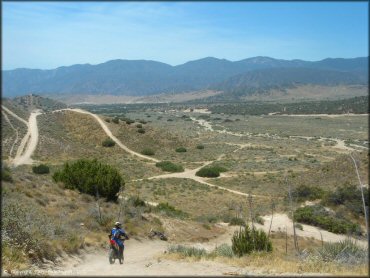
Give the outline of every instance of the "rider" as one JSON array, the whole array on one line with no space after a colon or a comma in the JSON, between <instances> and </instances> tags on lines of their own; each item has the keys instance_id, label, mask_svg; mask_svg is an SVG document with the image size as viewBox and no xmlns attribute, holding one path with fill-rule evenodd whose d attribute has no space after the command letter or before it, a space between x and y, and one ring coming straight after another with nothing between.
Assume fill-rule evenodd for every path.
<instances>
[{"instance_id":1,"label":"rider","mask_svg":"<svg viewBox=\"0 0 370 278\"><path fill-rule=\"evenodd\" d=\"M115 222L115 227L111 230L111 234L112 238L117 244L119 247L119 251L122 256L123 254L124 246L123 241L120 236L124 236L128 241L129 237L128 236L122 227L122 224L119 222Z\"/></svg>"}]
</instances>

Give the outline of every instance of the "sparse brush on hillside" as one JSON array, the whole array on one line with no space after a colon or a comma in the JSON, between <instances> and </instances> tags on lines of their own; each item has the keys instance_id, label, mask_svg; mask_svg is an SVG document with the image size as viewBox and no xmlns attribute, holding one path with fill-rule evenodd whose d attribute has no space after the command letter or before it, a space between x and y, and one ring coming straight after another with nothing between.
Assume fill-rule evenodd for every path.
<instances>
[{"instance_id":1,"label":"sparse brush on hillside","mask_svg":"<svg viewBox=\"0 0 370 278\"><path fill-rule=\"evenodd\" d=\"M296 197L298 202L300 202L308 200L314 200L323 198L325 191L322 189L316 186L312 186L302 185L292 190L292 196Z\"/></svg>"},{"instance_id":2,"label":"sparse brush on hillside","mask_svg":"<svg viewBox=\"0 0 370 278\"><path fill-rule=\"evenodd\" d=\"M250 226L246 226L240 230L235 232L232 238L232 249L235 254L239 257L250 253L254 251L263 251L272 252L272 244L264 231L248 227Z\"/></svg>"},{"instance_id":3,"label":"sparse brush on hillside","mask_svg":"<svg viewBox=\"0 0 370 278\"><path fill-rule=\"evenodd\" d=\"M55 182L63 182L66 188L71 189L76 189L80 191L94 196L98 195L107 198L107 200L117 200L117 194L122 186L124 185L124 181L119 173L116 169L109 165L98 162L95 158L94 160L81 159L75 162L69 163L68 162L64 164L63 169L54 173L53 178Z\"/></svg>"},{"instance_id":4,"label":"sparse brush on hillside","mask_svg":"<svg viewBox=\"0 0 370 278\"><path fill-rule=\"evenodd\" d=\"M32 169L33 173L38 174L47 174L51 171L50 170L48 166L44 164L41 164L37 166L33 166Z\"/></svg>"},{"instance_id":5,"label":"sparse brush on hillside","mask_svg":"<svg viewBox=\"0 0 370 278\"><path fill-rule=\"evenodd\" d=\"M362 198L360 188L353 186L342 186L337 188L334 192L329 192L325 197L322 202L325 205L337 207L343 205L356 217L359 215L364 215L363 207L361 202ZM369 206L369 190L366 188L364 188L364 197L366 206Z\"/></svg>"},{"instance_id":6,"label":"sparse brush on hillside","mask_svg":"<svg viewBox=\"0 0 370 278\"><path fill-rule=\"evenodd\" d=\"M173 163L169 161L164 161L156 163L156 167L158 167L162 169L163 171L172 172L183 172L184 170L183 166L176 164Z\"/></svg>"},{"instance_id":7,"label":"sparse brush on hillside","mask_svg":"<svg viewBox=\"0 0 370 278\"><path fill-rule=\"evenodd\" d=\"M185 218L189 215L188 214L174 207L167 203L160 203L155 207L155 211L163 213L168 216L172 217Z\"/></svg>"},{"instance_id":8,"label":"sparse brush on hillside","mask_svg":"<svg viewBox=\"0 0 370 278\"><path fill-rule=\"evenodd\" d=\"M205 148L204 145L200 144L195 147L198 149L204 149Z\"/></svg>"},{"instance_id":9,"label":"sparse brush on hillside","mask_svg":"<svg viewBox=\"0 0 370 278\"><path fill-rule=\"evenodd\" d=\"M144 134L146 132L144 128L138 128L137 131L139 133Z\"/></svg>"},{"instance_id":10,"label":"sparse brush on hillside","mask_svg":"<svg viewBox=\"0 0 370 278\"><path fill-rule=\"evenodd\" d=\"M114 117L112 120L113 123L118 124L119 124L119 118L118 117Z\"/></svg>"},{"instance_id":11,"label":"sparse brush on hillside","mask_svg":"<svg viewBox=\"0 0 370 278\"><path fill-rule=\"evenodd\" d=\"M10 168L5 165L2 165L1 170L1 180L4 181L9 182L13 182L13 180Z\"/></svg>"}]
</instances>

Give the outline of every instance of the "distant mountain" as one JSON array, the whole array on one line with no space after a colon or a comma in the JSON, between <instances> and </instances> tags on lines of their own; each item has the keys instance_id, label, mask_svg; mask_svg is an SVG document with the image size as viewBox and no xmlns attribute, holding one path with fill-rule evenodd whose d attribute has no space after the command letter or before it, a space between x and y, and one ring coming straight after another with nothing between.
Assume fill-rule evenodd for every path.
<instances>
[{"instance_id":1,"label":"distant mountain","mask_svg":"<svg viewBox=\"0 0 370 278\"><path fill-rule=\"evenodd\" d=\"M331 86L355 84L367 84L366 78L361 74L354 72L347 72L321 69L297 67L298 68L268 68L256 70L234 76L218 84L211 87L211 89L220 90L226 92L244 92L247 94L249 91L254 93L257 89L264 90L272 88L285 88L294 86L307 84Z\"/></svg>"},{"instance_id":2,"label":"distant mountain","mask_svg":"<svg viewBox=\"0 0 370 278\"><path fill-rule=\"evenodd\" d=\"M357 79L366 80L368 72L368 57L349 59L326 59L315 62L299 60L284 60L267 57L256 57L234 62L223 59L208 57L203 59L188 62L182 65L174 66L159 62L144 60L113 60L97 65L83 64L57 68L52 70L24 69L7 70L2 72L3 81L2 88L3 96L17 96L32 93L53 95L54 94L72 94L89 95L100 94L142 96L163 93L179 93L217 87L224 82L230 87L233 82L228 79L236 80L243 74L257 70L255 74L262 75L258 70L268 69L277 69L271 73L275 74L283 68L300 68L311 69L309 76L317 78L317 75L328 73L319 70L326 70L335 71L347 82L358 82ZM352 78L346 78L347 72ZM260 77L260 86L264 85ZM312 82L306 78L305 82ZM339 72L346 73L341 76ZM268 70L263 74L269 74ZM316 75L313 73L318 70Z\"/></svg>"}]
</instances>

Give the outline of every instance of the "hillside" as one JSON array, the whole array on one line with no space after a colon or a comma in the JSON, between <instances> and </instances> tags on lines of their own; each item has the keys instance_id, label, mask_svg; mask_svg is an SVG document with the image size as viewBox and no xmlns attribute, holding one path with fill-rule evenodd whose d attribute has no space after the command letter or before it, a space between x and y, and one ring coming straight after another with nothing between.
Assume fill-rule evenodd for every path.
<instances>
[{"instance_id":1,"label":"hillside","mask_svg":"<svg viewBox=\"0 0 370 278\"><path fill-rule=\"evenodd\" d=\"M256 57L234 62L223 59L209 57L202 59L188 62L182 65L174 66L155 61L137 60L114 60L96 65L85 64L81 65L76 65L49 70L27 69L3 70L3 82L2 87L4 96L17 96L29 93L46 94L53 96L78 94L83 95L102 95L106 94L124 96L141 96L165 93L181 93L212 88L223 82L230 85L225 85L228 90L236 89L231 81L226 81L230 78L235 81L239 80L238 75L257 70L252 76L256 78L263 73L258 70L265 69L276 69L271 74L294 74L294 71L283 70L282 68L306 68L306 72L310 69L309 73L304 80L307 83L315 83L321 74L329 74L328 80L322 78L320 84L331 84L333 80L340 83L366 83L368 57L349 59L326 59L321 61L313 62L298 60L282 60L265 57ZM259 79L262 86L270 84L272 80ZM290 80L297 78L299 83L302 78L296 74L286 78ZM322 70L332 71L334 72L322 72Z\"/></svg>"}]
</instances>

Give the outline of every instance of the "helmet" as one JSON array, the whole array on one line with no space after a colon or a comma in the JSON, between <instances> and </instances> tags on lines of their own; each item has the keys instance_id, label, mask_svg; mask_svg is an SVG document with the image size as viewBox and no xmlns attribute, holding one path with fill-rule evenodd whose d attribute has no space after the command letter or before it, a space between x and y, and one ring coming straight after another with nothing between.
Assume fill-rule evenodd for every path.
<instances>
[{"instance_id":1,"label":"helmet","mask_svg":"<svg viewBox=\"0 0 370 278\"><path fill-rule=\"evenodd\" d=\"M115 222L115 226L118 227L122 226L123 225L119 222Z\"/></svg>"}]
</instances>

